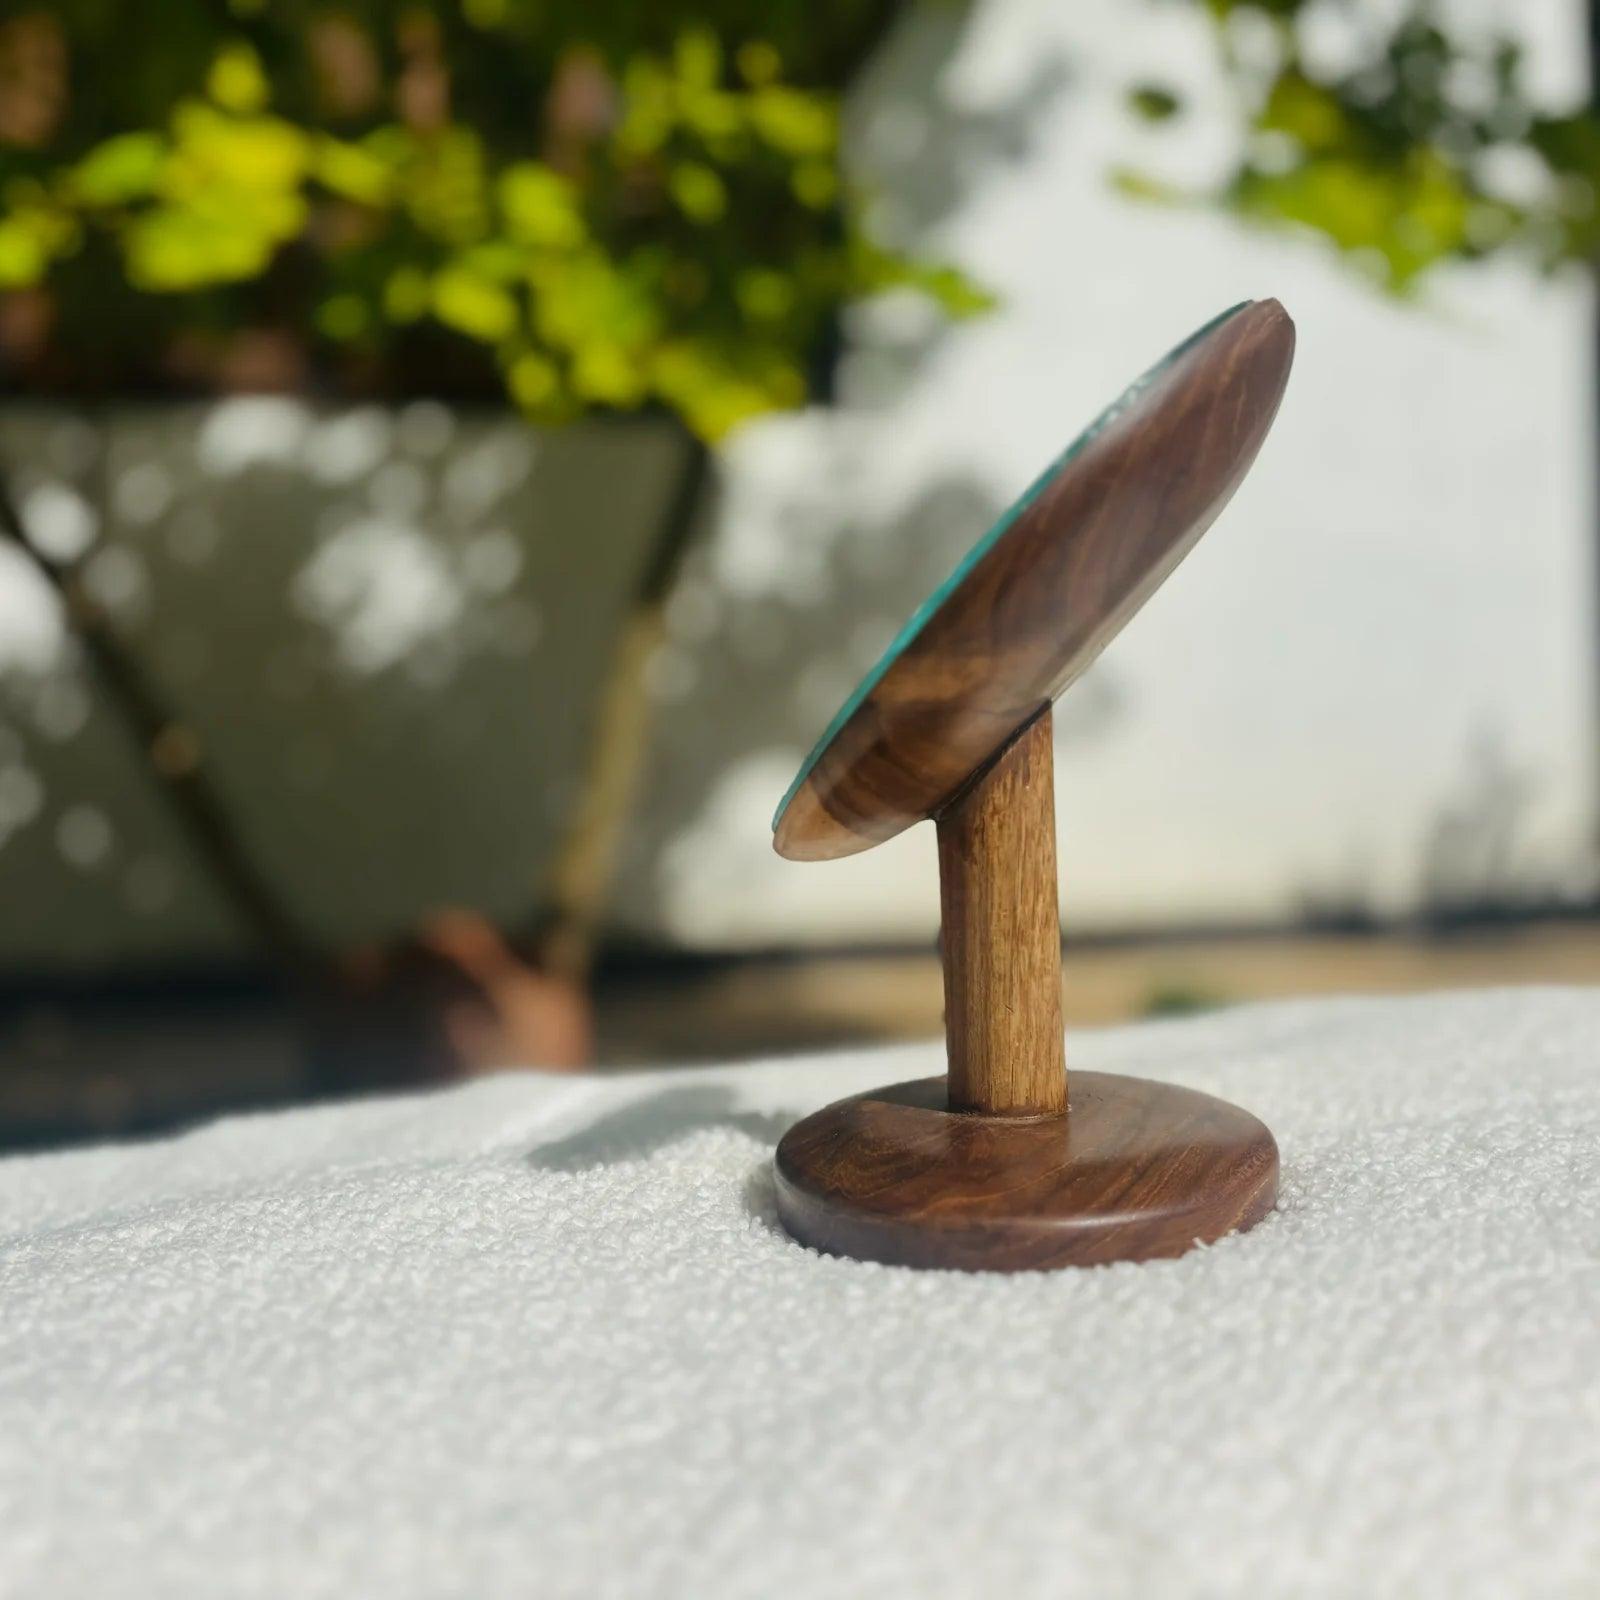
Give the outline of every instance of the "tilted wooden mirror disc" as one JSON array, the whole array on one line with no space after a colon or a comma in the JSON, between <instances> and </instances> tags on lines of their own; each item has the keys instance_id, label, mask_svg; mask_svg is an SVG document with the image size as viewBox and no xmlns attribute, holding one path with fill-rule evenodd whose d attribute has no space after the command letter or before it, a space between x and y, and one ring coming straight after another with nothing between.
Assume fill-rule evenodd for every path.
<instances>
[{"instance_id":1,"label":"tilted wooden mirror disc","mask_svg":"<svg viewBox=\"0 0 1600 1600\"><path fill-rule=\"evenodd\" d=\"M923 606L835 718L786 795L773 825L778 852L801 861L849 856L930 817L938 824L948 1074L858 1096L810 1115L784 1135L775 1158L778 1214L795 1238L834 1253L905 1265L1010 1270L1168 1257L1258 1223L1275 1205L1279 1155L1270 1131L1248 1112L1187 1088L1098 1074L1065 1073L1050 708L1193 546L1241 483L1273 422L1293 362L1294 326L1275 300L1237 306L1200 330L1134 385L1075 441Z\"/></svg>"},{"instance_id":2,"label":"tilted wooden mirror disc","mask_svg":"<svg viewBox=\"0 0 1600 1600\"><path fill-rule=\"evenodd\" d=\"M795 860L830 860L868 848L939 812L987 760L1085 670L1209 527L1247 473L1272 423L1287 381L1294 348L1294 325L1275 299L1236 306L1185 341L1099 417L990 531L908 625L836 717L801 771L774 820L778 853Z\"/></svg>"}]
</instances>

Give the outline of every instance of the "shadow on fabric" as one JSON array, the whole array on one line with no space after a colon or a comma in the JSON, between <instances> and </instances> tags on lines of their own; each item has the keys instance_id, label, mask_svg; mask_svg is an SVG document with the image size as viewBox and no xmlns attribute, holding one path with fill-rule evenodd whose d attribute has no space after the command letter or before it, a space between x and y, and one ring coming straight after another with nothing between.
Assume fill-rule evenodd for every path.
<instances>
[{"instance_id":1,"label":"shadow on fabric","mask_svg":"<svg viewBox=\"0 0 1600 1600\"><path fill-rule=\"evenodd\" d=\"M797 1112L762 1113L739 1109L732 1091L721 1086L687 1086L666 1089L607 1113L567 1135L537 1148L528 1154L529 1164L540 1171L576 1173L625 1161L642 1159L690 1134L708 1128L732 1128L766 1145L772 1145L801 1114Z\"/></svg>"}]
</instances>

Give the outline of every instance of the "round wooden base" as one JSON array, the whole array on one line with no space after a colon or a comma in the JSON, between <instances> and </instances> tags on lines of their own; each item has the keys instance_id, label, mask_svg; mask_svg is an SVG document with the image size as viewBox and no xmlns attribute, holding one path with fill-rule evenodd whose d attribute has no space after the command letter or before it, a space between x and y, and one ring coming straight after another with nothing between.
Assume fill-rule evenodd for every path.
<instances>
[{"instance_id":1,"label":"round wooden base","mask_svg":"<svg viewBox=\"0 0 1600 1600\"><path fill-rule=\"evenodd\" d=\"M905 1083L838 1102L796 1124L780 1141L775 1160L779 1215L797 1240L833 1254L909 1266L1010 1271L1177 1257L1193 1247L1251 1227L1274 1207L1279 1154L1270 1131L1254 1116L1226 1102L1188 1089L1127 1077L1073 1071L1066 1116L1026 1119L950 1111L944 1077Z\"/></svg>"}]
</instances>

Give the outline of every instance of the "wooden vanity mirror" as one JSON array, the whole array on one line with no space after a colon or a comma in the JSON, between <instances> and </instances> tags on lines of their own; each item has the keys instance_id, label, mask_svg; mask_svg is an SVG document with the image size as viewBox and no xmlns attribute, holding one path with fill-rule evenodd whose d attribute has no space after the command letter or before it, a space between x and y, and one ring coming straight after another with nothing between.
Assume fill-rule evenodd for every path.
<instances>
[{"instance_id":1,"label":"wooden vanity mirror","mask_svg":"<svg viewBox=\"0 0 1600 1600\"><path fill-rule=\"evenodd\" d=\"M795 1238L832 1253L916 1266L1017 1270L1172 1256L1258 1222L1275 1203L1279 1157L1270 1131L1251 1114L1202 1093L1134 1078L1065 1070L1050 710L1216 519L1250 468L1278 410L1294 354L1294 324L1276 300L1235 306L1182 343L1093 422L988 533L914 617L835 718L784 798L774 823L776 850L795 861L824 861L866 850L929 818L938 829L948 1074L852 1097L806 1118L785 1135L775 1156L780 1217Z\"/></svg>"}]
</instances>

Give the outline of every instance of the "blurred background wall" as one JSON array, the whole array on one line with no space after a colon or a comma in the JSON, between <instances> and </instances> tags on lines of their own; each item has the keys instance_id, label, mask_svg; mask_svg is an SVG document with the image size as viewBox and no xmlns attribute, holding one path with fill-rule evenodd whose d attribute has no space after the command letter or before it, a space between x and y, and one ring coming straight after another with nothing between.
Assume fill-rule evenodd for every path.
<instances>
[{"instance_id":1,"label":"blurred background wall","mask_svg":"<svg viewBox=\"0 0 1600 1600\"><path fill-rule=\"evenodd\" d=\"M1460 904L1527 909L1585 899L1593 888L1595 646L1591 290L1582 279L1553 284L1525 264L1440 274L1423 306L1385 301L1332 257L1205 212L1134 205L1106 184L1108 168L1138 158L1200 184L1234 156L1200 16L1183 8L990 0L947 56L948 19L922 12L907 20L853 107L854 153L880 179L895 226L968 265L1002 303L904 368L893 309L862 319L836 411L764 422L735 441L717 527L674 601L675 647L663 666L650 804L618 912L633 925L706 946L925 939L938 922L933 838L918 830L848 863L798 870L770 854L770 809L811 740L907 615L999 508L1130 378L1218 308L1250 296L1279 296L1300 327L1294 384L1268 449L1214 534L1058 710L1060 858L1068 926L1082 930L1391 918ZM1514 20L1550 94L1582 94L1585 17L1575 3L1518 6ZM1154 70L1177 75L1197 104L1184 133L1141 134L1125 95ZM933 129L965 115L983 131L940 136ZM966 192L952 207L944 192L954 167Z\"/></svg>"},{"instance_id":2,"label":"blurred background wall","mask_svg":"<svg viewBox=\"0 0 1600 1600\"><path fill-rule=\"evenodd\" d=\"M1 18L0 478L12 519L0 548L0 1142L47 1141L176 1121L211 1109L522 1064L653 1063L938 1029L937 886L931 829L835 865L796 867L771 853L771 811L815 736L910 612L1041 465L1146 365L1226 304L1276 295L1299 323L1297 373L1261 462L1212 535L1056 712L1068 1016L1082 1022L1280 993L1597 977L1594 242L1600 135L1590 107L1591 20L1581 1L1301 4L1009 0L768 10L382 6L369 34L335 5L203 12L170 0L162 157L128 146L79 9ZM234 157L181 148L201 101L217 135L283 138L300 47L324 61L368 99L304 112L321 146L394 167L360 194L315 192L305 221L257 172L250 226L206 212ZM78 273L100 230L129 260L107 304L133 355L108 378L61 331L96 327ZM507 237L431 235L407 174L427 161L506 216ZM136 255L144 205L217 248L253 227L249 270ZM698 142L676 168L629 150L630 109L655 94ZM751 151L716 129L730 116L771 132L780 199L737 200ZM94 171L114 200L69 218ZM729 255L755 264L709 292Z\"/></svg>"}]
</instances>

